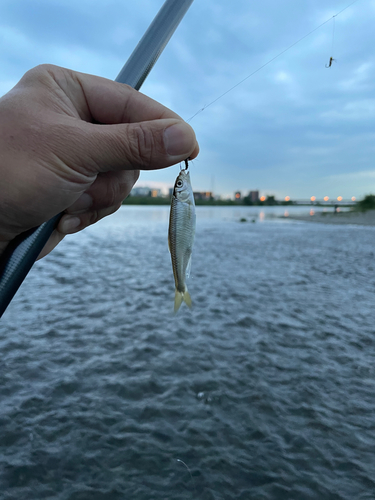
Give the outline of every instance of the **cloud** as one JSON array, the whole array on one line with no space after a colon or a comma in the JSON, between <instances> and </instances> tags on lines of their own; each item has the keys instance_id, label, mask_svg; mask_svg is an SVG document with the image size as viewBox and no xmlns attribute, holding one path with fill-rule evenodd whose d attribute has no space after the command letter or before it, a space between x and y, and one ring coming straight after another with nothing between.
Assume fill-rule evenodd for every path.
<instances>
[{"instance_id":1,"label":"cloud","mask_svg":"<svg viewBox=\"0 0 375 500\"><path fill-rule=\"evenodd\" d=\"M334 186L335 190L346 198L356 195L351 193L361 192L362 196L366 194L375 194L375 170L369 170L367 171L361 171L330 175L322 179L322 183L329 189Z\"/></svg>"},{"instance_id":2,"label":"cloud","mask_svg":"<svg viewBox=\"0 0 375 500\"><path fill-rule=\"evenodd\" d=\"M193 189L210 190L213 178L216 191L224 193L257 188L264 192L303 198L310 196L312 191L333 197L337 182L348 194L360 197L367 191L366 180L355 172L372 172L374 153L375 71L371 50L375 43L373 24L375 2L358 2L335 18L334 39L332 19L258 71L262 66L345 7L332 8L323 0L312 2L266 0L262 2L207 0L194 2L141 90L174 110L186 120L215 100L191 121L200 142L201 154L192 167ZM162 4L162 0L139 0L135 2L87 0L17 0L3 0L0 24L0 67L0 93L4 93L30 68L44 61L114 79ZM178 172L176 168L142 173L142 181L172 185ZM337 59L331 68L324 67L331 57Z\"/></svg>"},{"instance_id":3,"label":"cloud","mask_svg":"<svg viewBox=\"0 0 375 500\"><path fill-rule=\"evenodd\" d=\"M351 73L350 78L347 78L339 82L338 88L344 92L349 92L353 91L356 92L373 89L374 69L374 65L372 61L367 61L365 62L361 62L357 68L355 68L353 73Z\"/></svg>"},{"instance_id":4,"label":"cloud","mask_svg":"<svg viewBox=\"0 0 375 500\"><path fill-rule=\"evenodd\" d=\"M342 103L341 108L337 109L333 109L322 113L321 115L322 119L333 121L366 122L375 120L375 98L373 99L368 99L354 100L346 103Z\"/></svg>"}]
</instances>

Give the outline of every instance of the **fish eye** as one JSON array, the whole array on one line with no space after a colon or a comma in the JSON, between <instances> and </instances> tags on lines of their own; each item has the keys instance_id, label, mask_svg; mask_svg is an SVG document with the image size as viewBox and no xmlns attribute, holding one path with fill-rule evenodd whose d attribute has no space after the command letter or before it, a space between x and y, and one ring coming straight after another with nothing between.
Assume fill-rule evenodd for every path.
<instances>
[{"instance_id":1,"label":"fish eye","mask_svg":"<svg viewBox=\"0 0 375 500\"><path fill-rule=\"evenodd\" d=\"M179 180L178 182L177 180L176 186L178 187L182 187L183 186L183 182Z\"/></svg>"}]
</instances>

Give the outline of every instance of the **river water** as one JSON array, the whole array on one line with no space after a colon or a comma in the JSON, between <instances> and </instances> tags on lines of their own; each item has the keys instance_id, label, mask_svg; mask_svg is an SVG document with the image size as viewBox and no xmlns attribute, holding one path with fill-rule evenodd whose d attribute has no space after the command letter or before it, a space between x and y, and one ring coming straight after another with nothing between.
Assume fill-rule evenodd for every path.
<instances>
[{"instance_id":1,"label":"river water","mask_svg":"<svg viewBox=\"0 0 375 500\"><path fill-rule=\"evenodd\" d=\"M247 499L266 500L362 500L375 498L375 273L375 227L335 226L291 221L268 216L285 213L281 207L263 209L240 207L197 208L197 230L189 288L194 305L191 311L184 307L173 317L174 286L167 244L168 207L122 207L119 212L77 235L68 237L49 256L36 264L2 318L0 329L0 499L114 500ZM294 207L288 211L308 210Z\"/></svg>"}]
</instances>

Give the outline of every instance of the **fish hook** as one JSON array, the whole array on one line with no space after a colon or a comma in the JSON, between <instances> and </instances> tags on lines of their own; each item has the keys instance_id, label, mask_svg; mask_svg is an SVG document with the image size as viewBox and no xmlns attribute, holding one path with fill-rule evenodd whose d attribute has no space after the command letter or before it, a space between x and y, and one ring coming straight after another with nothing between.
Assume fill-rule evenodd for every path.
<instances>
[{"instance_id":1,"label":"fish hook","mask_svg":"<svg viewBox=\"0 0 375 500\"><path fill-rule=\"evenodd\" d=\"M187 171L189 167L188 162L190 158L190 157L184 160L185 166L185 168L184 168L180 166L180 171Z\"/></svg>"},{"instance_id":2,"label":"fish hook","mask_svg":"<svg viewBox=\"0 0 375 500\"><path fill-rule=\"evenodd\" d=\"M329 62L328 66L326 63L325 67L328 68L332 66L332 62L335 62L335 59L332 57L331 56Z\"/></svg>"}]
</instances>

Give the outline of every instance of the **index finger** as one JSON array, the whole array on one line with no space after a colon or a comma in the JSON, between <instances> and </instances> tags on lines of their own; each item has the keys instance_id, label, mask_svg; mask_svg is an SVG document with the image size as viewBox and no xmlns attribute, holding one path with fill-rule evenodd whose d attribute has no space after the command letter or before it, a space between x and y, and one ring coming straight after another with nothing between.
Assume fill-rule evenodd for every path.
<instances>
[{"instance_id":1,"label":"index finger","mask_svg":"<svg viewBox=\"0 0 375 500\"><path fill-rule=\"evenodd\" d=\"M76 72L69 70L63 70L66 74L58 83L70 99L80 113L81 117L87 121L93 121L104 124L109 124L132 123L167 118L176 118L181 119L180 116L161 104L127 85L96 76ZM60 80L59 69L56 71L55 78ZM84 116L81 115L83 110ZM75 85L71 85L72 81Z\"/></svg>"}]
</instances>

